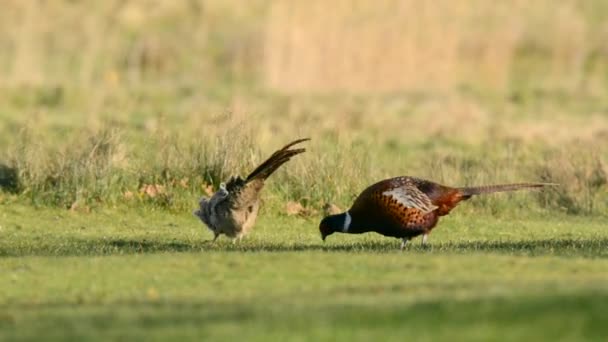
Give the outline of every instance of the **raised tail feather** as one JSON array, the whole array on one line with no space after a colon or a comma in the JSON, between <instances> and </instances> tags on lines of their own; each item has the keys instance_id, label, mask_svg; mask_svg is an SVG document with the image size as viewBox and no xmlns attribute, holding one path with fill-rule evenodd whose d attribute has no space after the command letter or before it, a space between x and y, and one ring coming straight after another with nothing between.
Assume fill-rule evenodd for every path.
<instances>
[{"instance_id":1,"label":"raised tail feather","mask_svg":"<svg viewBox=\"0 0 608 342\"><path fill-rule=\"evenodd\" d=\"M512 184L493 185L473 187L462 187L458 189L462 197L470 197L474 195L492 193L498 192L515 191L524 189L541 188L548 186L554 186L559 184L549 183L516 183Z\"/></svg>"},{"instance_id":2,"label":"raised tail feather","mask_svg":"<svg viewBox=\"0 0 608 342\"><path fill-rule=\"evenodd\" d=\"M245 181L247 182L251 181L255 179L266 179L282 165L286 162L290 160L290 158L298 154L302 153L307 150L303 148L294 149L290 149L290 147L302 142L310 140L309 138L304 138L293 141L274 153L265 161L261 164L248 175Z\"/></svg>"}]
</instances>

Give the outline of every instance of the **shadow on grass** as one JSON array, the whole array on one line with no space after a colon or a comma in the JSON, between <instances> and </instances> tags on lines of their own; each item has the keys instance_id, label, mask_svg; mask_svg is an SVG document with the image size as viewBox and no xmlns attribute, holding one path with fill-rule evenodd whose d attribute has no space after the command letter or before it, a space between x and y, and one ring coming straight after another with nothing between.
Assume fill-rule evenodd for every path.
<instances>
[{"instance_id":1,"label":"shadow on grass","mask_svg":"<svg viewBox=\"0 0 608 342\"><path fill-rule=\"evenodd\" d=\"M0 244L0 257L9 257L33 255L54 256L101 255L141 254L146 253L191 253L224 252L252 253L259 252L304 252L308 251L346 253L399 253L399 241L391 239L350 243L284 243L256 241L243 241L235 244L228 241L220 241L213 243L209 241L186 242L177 240L169 241L126 239L91 239L83 240L76 239L68 241L63 241L59 246L51 243L40 243L33 245L4 246ZM473 241L437 243L432 243L427 246L423 246L419 243L414 243L410 245L403 251L404 255L415 253L437 254L446 253L495 253L532 256L541 255L553 255L595 257L603 258L608 257L608 238L600 239L552 239L509 241Z\"/></svg>"}]
</instances>

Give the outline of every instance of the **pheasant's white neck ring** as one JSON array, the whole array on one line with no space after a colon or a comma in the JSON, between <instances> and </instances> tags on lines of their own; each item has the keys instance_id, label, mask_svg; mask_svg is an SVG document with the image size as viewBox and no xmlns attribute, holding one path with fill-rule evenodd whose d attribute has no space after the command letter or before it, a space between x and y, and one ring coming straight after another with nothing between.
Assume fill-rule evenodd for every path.
<instances>
[{"instance_id":1,"label":"pheasant's white neck ring","mask_svg":"<svg viewBox=\"0 0 608 342\"><path fill-rule=\"evenodd\" d=\"M344 233L348 232L348 229L350 225L352 220L351 216L348 211L346 213L345 211L344 225L343 223L342 232Z\"/></svg>"}]
</instances>

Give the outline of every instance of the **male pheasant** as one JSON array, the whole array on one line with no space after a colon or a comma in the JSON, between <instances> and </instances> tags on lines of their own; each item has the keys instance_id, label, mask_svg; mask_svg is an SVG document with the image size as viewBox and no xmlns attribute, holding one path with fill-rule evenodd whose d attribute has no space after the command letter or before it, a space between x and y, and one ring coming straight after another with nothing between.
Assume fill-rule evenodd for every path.
<instances>
[{"instance_id":1,"label":"male pheasant","mask_svg":"<svg viewBox=\"0 0 608 342\"><path fill-rule=\"evenodd\" d=\"M329 215L322 220L319 227L323 241L327 236L337 232L355 234L374 232L387 236L402 239L401 249L410 239L423 234L422 244L426 244L429 233L436 225L440 217L448 214L459 202L469 199L474 195L531 188L539 188L552 184L540 183L524 183L456 188L446 186L430 181L407 176L383 180L368 187L358 196L350 209L343 213L335 215Z\"/></svg>"},{"instance_id":2,"label":"male pheasant","mask_svg":"<svg viewBox=\"0 0 608 342\"><path fill-rule=\"evenodd\" d=\"M260 194L266 179L282 165L298 154L305 152L305 148L290 149L292 146L311 139L299 139L288 144L273 154L265 161L256 168L244 179L240 177L231 177L226 184L222 183L219 190L209 198L202 197L199 202L199 208L192 213L199 218L214 234L213 242L222 234L235 239L240 239L252 229L256 220L260 203Z\"/></svg>"}]
</instances>

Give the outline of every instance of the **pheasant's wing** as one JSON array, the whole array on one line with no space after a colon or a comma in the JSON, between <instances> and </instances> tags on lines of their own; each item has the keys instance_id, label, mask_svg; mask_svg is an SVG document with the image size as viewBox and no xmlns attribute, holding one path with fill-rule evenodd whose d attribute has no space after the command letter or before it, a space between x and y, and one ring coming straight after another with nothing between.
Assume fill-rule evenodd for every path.
<instances>
[{"instance_id":1,"label":"pheasant's wing","mask_svg":"<svg viewBox=\"0 0 608 342\"><path fill-rule=\"evenodd\" d=\"M241 197L243 190L247 188L247 181L239 176L235 177L231 177L225 185L221 185L220 187L225 190L227 195L225 199L227 207L234 209L238 204L240 196Z\"/></svg>"},{"instance_id":2,"label":"pheasant's wing","mask_svg":"<svg viewBox=\"0 0 608 342\"><path fill-rule=\"evenodd\" d=\"M424 215L438 208L432 203L431 199L414 184L411 182L406 182L395 187L386 190L382 192L382 196L385 196L392 200L396 201L400 205L406 208L412 208L420 210Z\"/></svg>"},{"instance_id":3,"label":"pheasant's wing","mask_svg":"<svg viewBox=\"0 0 608 342\"><path fill-rule=\"evenodd\" d=\"M232 176L224 186L223 186L230 195L234 196L238 195L238 194L246 184L246 180L245 180L239 176Z\"/></svg>"},{"instance_id":4,"label":"pheasant's wing","mask_svg":"<svg viewBox=\"0 0 608 342\"><path fill-rule=\"evenodd\" d=\"M227 196L222 202L219 202L216 208L216 216L221 223L225 233L230 236L234 236L242 233L246 233L254 225L259 206L259 194L264 184L263 180L257 179L247 182L243 186L232 187L227 184L225 188ZM231 189L231 192L226 189Z\"/></svg>"},{"instance_id":5,"label":"pheasant's wing","mask_svg":"<svg viewBox=\"0 0 608 342\"><path fill-rule=\"evenodd\" d=\"M224 187L227 195L224 200L226 202L225 205L233 210L239 210L239 208L248 207L259 200L259 191L264 187L264 182L262 179L258 179L247 181L239 177L231 177Z\"/></svg>"},{"instance_id":6,"label":"pheasant's wing","mask_svg":"<svg viewBox=\"0 0 608 342\"><path fill-rule=\"evenodd\" d=\"M213 224L211 223L209 215L209 202L210 204L209 198L205 197L201 197L199 201L199 208L194 211L193 214L198 217L199 217L200 220L212 230L214 230Z\"/></svg>"},{"instance_id":7,"label":"pheasant's wing","mask_svg":"<svg viewBox=\"0 0 608 342\"><path fill-rule=\"evenodd\" d=\"M241 188L239 192L237 197L235 197L232 204L232 209L239 210L243 208L249 208L253 206L257 205L260 198L260 192L264 185L264 181L260 179L256 179L247 183L244 187Z\"/></svg>"}]
</instances>

